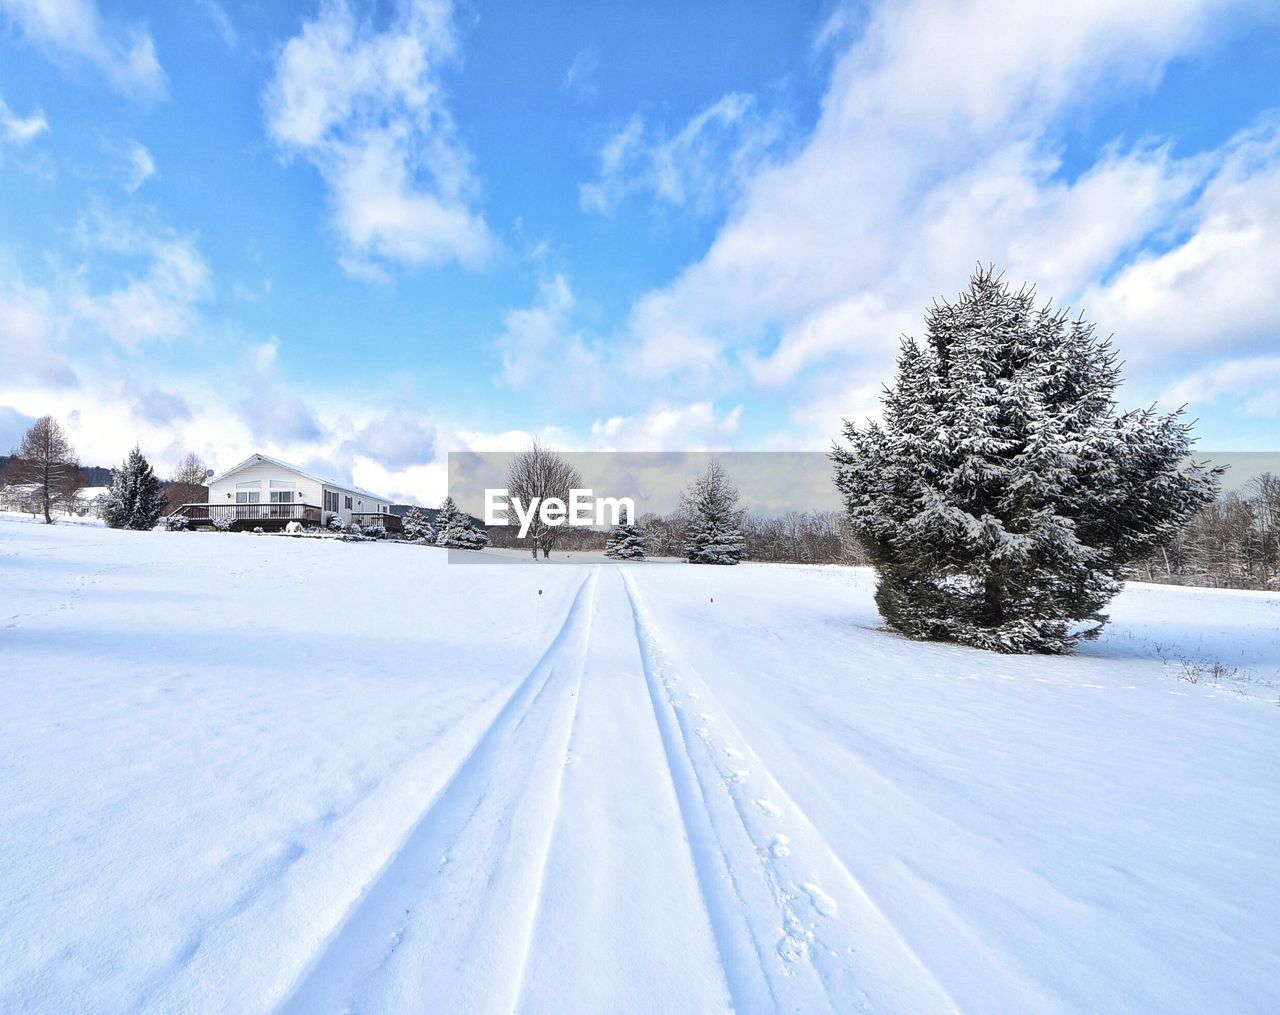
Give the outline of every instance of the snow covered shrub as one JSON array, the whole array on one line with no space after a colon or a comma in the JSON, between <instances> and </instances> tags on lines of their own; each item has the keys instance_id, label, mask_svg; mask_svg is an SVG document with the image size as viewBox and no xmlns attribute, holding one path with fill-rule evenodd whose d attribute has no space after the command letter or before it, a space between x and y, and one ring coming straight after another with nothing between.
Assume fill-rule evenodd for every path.
<instances>
[{"instance_id":1,"label":"snow covered shrub","mask_svg":"<svg viewBox=\"0 0 1280 1015\"><path fill-rule=\"evenodd\" d=\"M339 514L335 512L330 512L325 515L324 523L325 527L332 531L337 532L343 531L343 526Z\"/></svg>"},{"instance_id":2,"label":"snow covered shrub","mask_svg":"<svg viewBox=\"0 0 1280 1015\"><path fill-rule=\"evenodd\" d=\"M231 517L227 516L213 517L212 524L216 530L222 532L230 532L235 520Z\"/></svg>"},{"instance_id":3,"label":"snow covered shrub","mask_svg":"<svg viewBox=\"0 0 1280 1015\"><path fill-rule=\"evenodd\" d=\"M256 534L264 534L264 529L260 526L255 526L252 531Z\"/></svg>"},{"instance_id":4,"label":"snow covered shrub","mask_svg":"<svg viewBox=\"0 0 1280 1015\"><path fill-rule=\"evenodd\" d=\"M628 521L614 527L606 543L604 552L607 557L620 560L641 560L645 559L647 549L645 531L637 524Z\"/></svg>"},{"instance_id":5,"label":"snow covered shrub","mask_svg":"<svg viewBox=\"0 0 1280 1015\"><path fill-rule=\"evenodd\" d=\"M1078 639L1096 636L1107 619L1102 610L1119 589L1129 566L1170 540L1182 523L1213 497L1218 472L1182 462L1191 450L1190 426L1175 414L1159 416L1152 409L1118 413L1113 397L1121 375L1108 341L1095 339L1093 326L1047 305L1036 310L1033 289L1011 290L992 269L978 270L956 304L938 303L926 314L927 340L903 339L895 383L883 396L883 421L860 429L845 422L846 446L831 453L852 528L878 570L877 604L888 625L911 638L949 641L1004 652L1068 653Z\"/></svg>"},{"instance_id":6,"label":"snow covered shrub","mask_svg":"<svg viewBox=\"0 0 1280 1015\"><path fill-rule=\"evenodd\" d=\"M119 469L113 470L111 487L103 513L103 519L109 527L148 530L154 528L164 511L165 500L160 481L138 447L135 446Z\"/></svg>"},{"instance_id":7,"label":"snow covered shrub","mask_svg":"<svg viewBox=\"0 0 1280 1015\"><path fill-rule=\"evenodd\" d=\"M361 531L364 536L373 539L385 539L387 535L387 529L381 524L371 524L363 527Z\"/></svg>"},{"instance_id":8,"label":"snow covered shrub","mask_svg":"<svg viewBox=\"0 0 1280 1015\"><path fill-rule=\"evenodd\" d=\"M175 515L166 519L165 525L167 530L180 532L189 530L190 518L180 515Z\"/></svg>"},{"instance_id":9,"label":"snow covered shrub","mask_svg":"<svg viewBox=\"0 0 1280 1015\"><path fill-rule=\"evenodd\" d=\"M714 460L682 495L682 508L689 518L684 551L688 562L694 564L737 565L745 555L745 539L740 529L744 512L738 506L738 492L721 465Z\"/></svg>"}]
</instances>

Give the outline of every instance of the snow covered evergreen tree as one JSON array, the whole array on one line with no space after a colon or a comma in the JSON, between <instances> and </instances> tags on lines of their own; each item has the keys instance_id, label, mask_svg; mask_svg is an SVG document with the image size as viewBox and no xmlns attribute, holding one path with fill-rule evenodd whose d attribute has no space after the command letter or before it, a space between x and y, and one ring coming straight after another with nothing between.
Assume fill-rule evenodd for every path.
<instances>
[{"instance_id":1,"label":"snow covered evergreen tree","mask_svg":"<svg viewBox=\"0 0 1280 1015\"><path fill-rule=\"evenodd\" d=\"M463 514L450 496L446 496L437 512L435 525L437 545L449 547L457 545L464 527L463 522Z\"/></svg>"},{"instance_id":2,"label":"snow covered evergreen tree","mask_svg":"<svg viewBox=\"0 0 1280 1015\"><path fill-rule=\"evenodd\" d=\"M406 538L416 541L434 542L436 537L435 530L422 511L416 506L412 506L403 518L402 525Z\"/></svg>"},{"instance_id":3,"label":"snow covered evergreen tree","mask_svg":"<svg viewBox=\"0 0 1280 1015\"><path fill-rule=\"evenodd\" d=\"M685 554L688 562L696 564L737 565L745 555L745 538L740 529L743 512L738 506L739 493L718 461L712 461L704 472L694 480L682 496L682 508L689 518L686 536Z\"/></svg>"},{"instance_id":4,"label":"snow covered evergreen tree","mask_svg":"<svg viewBox=\"0 0 1280 1015\"><path fill-rule=\"evenodd\" d=\"M957 302L936 304L926 315L927 341L903 339L895 384L884 393L884 422L861 429L845 422L846 447L837 446L831 454L852 527L878 569L877 606L890 626L911 638L945 640L1005 652L1068 653L1077 639L1095 637L1107 619L1102 610L1119 589L1130 565L1170 540L1183 522L1213 497L1218 472L1184 462L1191 448L1190 424L1150 409L1118 413L1113 398L1121 376L1109 342L1096 339L1092 325L1047 306L1037 310L1033 289L1011 290L992 269L979 269Z\"/></svg>"},{"instance_id":5,"label":"snow covered evergreen tree","mask_svg":"<svg viewBox=\"0 0 1280 1015\"><path fill-rule=\"evenodd\" d=\"M103 510L103 519L109 527L148 530L156 525L165 508L165 498L160 481L139 448L135 446L119 469L113 470L112 485Z\"/></svg>"},{"instance_id":6,"label":"snow covered evergreen tree","mask_svg":"<svg viewBox=\"0 0 1280 1015\"><path fill-rule=\"evenodd\" d=\"M647 541L645 531L640 525L627 518L621 524L614 526L606 542L604 552L607 557L619 560L644 560L647 553Z\"/></svg>"},{"instance_id":7,"label":"snow covered evergreen tree","mask_svg":"<svg viewBox=\"0 0 1280 1015\"><path fill-rule=\"evenodd\" d=\"M474 525L473 519L467 514L459 509L451 497L447 496L439 509L436 520L436 544L447 548L479 550L491 544L487 531Z\"/></svg>"},{"instance_id":8,"label":"snow covered evergreen tree","mask_svg":"<svg viewBox=\"0 0 1280 1015\"><path fill-rule=\"evenodd\" d=\"M476 550L481 550L491 545L491 540L486 529L476 525L471 517L464 515L465 523L458 537L461 548Z\"/></svg>"}]
</instances>

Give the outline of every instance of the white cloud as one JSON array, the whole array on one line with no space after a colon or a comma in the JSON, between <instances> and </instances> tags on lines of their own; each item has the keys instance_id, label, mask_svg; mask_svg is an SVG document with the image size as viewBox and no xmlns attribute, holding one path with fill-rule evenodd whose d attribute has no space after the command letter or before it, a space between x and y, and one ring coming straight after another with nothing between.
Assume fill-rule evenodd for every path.
<instances>
[{"instance_id":1,"label":"white cloud","mask_svg":"<svg viewBox=\"0 0 1280 1015\"><path fill-rule=\"evenodd\" d=\"M574 328L573 315L575 300L568 279L563 275L557 275L540 285L537 300L529 307L507 310L504 315L504 330L494 343L503 362L503 379L510 388L536 391L572 391L574 399L582 403L603 399L605 378L598 352L589 346L583 334Z\"/></svg>"},{"instance_id":2,"label":"white cloud","mask_svg":"<svg viewBox=\"0 0 1280 1015\"><path fill-rule=\"evenodd\" d=\"M590 46L578 51L561 81L561 89L580 100L592 98L599 94L595 78L599 65L600 52L598 47Z\"/></svg>"},{"instance_id":3,"label":"white cloud","mask_svg":"<svg viewBox=\"0 0 1280 1015\"><path fill-rule=\"evenodd\" d=\"M56 59L87 64L101 74L114 91L137 98L151 100L163 97L167 87L166 77L157 59L153 40L149 32L141 26L123 24L102 16L93 0L0 0L0 11L19 27L27 40Z\"/></svg>"},{"instance_id":4,"label":"white cloud","mask_svg":"<svg viewBox=\"0 0 1280 1015\"><path fill-rule=\"evenodd\" d=\"M1172 405L1184 404L1205 405L1229 399L1247 415L1270 417L1280 415L1280 355L1264 355L1230 360L1194 372L1178 381L1162 394L1162 400Z\"/></svg>"},{"instance_id":5,"label":"white cloud","mask_svg":"<svg viewBox=\"0 0 1280 1015\"><path fill-rule=\"evenodd\" d=\"M591 425L589 447L602 451L650 451L678 448L691 451L727 448L736 444L743 407L737 406L725 414L719 414L711 401L701 401L682 405L659 404L633 416L615 416L598 420Z\"/></svg>"},{"instance_id":6,"label":"white cloud","mask_svg":"<svg viewBox=\"0 0 1280 1015\"><path fill-rule=\"evenodd\" d=\"M457 135L444 95L440 72L459 57L451 5L443 0L409 0L384 32L358 20L346 0L332 0L283 47L264 99L269 133L285 152L302 156L317 168L329 188L333 225L344 244L343 265L356 274L377 274L384 263L431 264L455 261L471 267L485 262L495 244L483 217L472 209L475 187L467 153Z\"/></svg>"},{"instance_id":7,"label":"white cloud","mask_svg":"<svg viewBox=\"0 0 1280 1015\"><path fill-rule=\"evenodd\" d=\"M597 180L580 185L579 196L583 210L605 213L613 209L631 193L647 193L666 205L707 211L731 199L749 174L755 171L781 135L777 119L761 114L753 96L731 92L698 113L670 138L662 127L653 127L638 113L603 143L599 153L600 172Z\"/></svg>"},{"instance_id":8,"label":"white cloud","mask_svg":"<svg viewBox=\"0 0 1280 1015\"><path fill-rule=\"evenodd\" d=\"M287 344L274 334L262 342L222 329L214 342L201 304L213 281L193 238L104 213L85 219L75 233L83 260L40 284L23 279L8 262L0 259L0 425L52 413L65 424L86 464L113 465L137 442L163 476L189 451L196 451L214 467L223 468L258 450L300 463L327 463L337 478L351 478L375 490L404 498L429 497L438 503L443 454L433 419L422 412L412 394L397 392L309 389L287 378ZM188 342L192 354L173 364L153 355L149 341L167 339ZM91 289L85 281L91 277L104 280Z\"/></svg>"},{"instance_id":9,"label":"white cloud","mask_svg":"<svg viewBox=\"0 0 1280 1015\"><path fill-rule=\"evenodd\" d=\"M1239 135L1214 157L1206 173L1203 188L1177 224L1183 236L1162 252L1142 255L1105 282L1090 285L1083 298L1088 311L1123 340L1122 350L1130 363L1145 370L1165 369L1172 364L1193 363L1228 351L1245 352L1275 347L1280 338L1280 258L1275 254L1280 248L1280 117L1274 117Z\"/></svg>"},{"instance_id":10,"label":"white cloud","mask_svg":"<svg viewBox=\"0 0 1280 1015\"><path fill-rule=\"evenodd\" d=\"M18 279L0 279L0 375L17 384L31 384L59 388L76 384L77 374L61 349L66 337L66 322L57 310L54 298L43 288L29 285Z\"/></svg>"},{"instance_id":11,"label":"white cloud","mask_svg":"<svg viewBox=\"0 0 1280 1015\"><path fill-rule=\"evenodd\" d=\"M1109 320L1100 296L1126 279L1115 270L1150 244L1167 245L1189 221L1194 232L1211 226L1214 184L1199 198L1196 190L1224 164L1223 152L1181 160L1156 143L1108 149L1083 174L1063 175L1054 130L1063 117L1131 90L1154 87L1169 61L1198 49L1231 28L1248 4L1213 0L1137 0L1128 4L919 1L878 6L858 37L836 56L817 126L792 156L752 167L727 220L704 255L665 286L640 296L631 312L629 366L668 398L675 391L724 394L748 384L777 386L797 404L793 429L814 447L827 444L843 416L863 408L864 394L889 377L900 332L915 332L931 299L960 290L977 261L995 261L1016 283L1025 279L1065 304L1088 294L1087 309L1104 330L1116 330L1123 356L1136 346L1158 347L1158 337ZM1259 194L1274 187L1275 169L1257 153L1224 176L1251 192L1239 199L1257 224ZM1201 318L1236 312L1220 304L1236 286L1224 259L1217 264L1223 282L1199 310ZM627 167L644 131L634 126L604 168ZM1242 233L1221 226L1217 244L1254 256ZM1262 296L1269 273L1255 264L1243 274ZM1280 244L1275 225L1252 234L1256 244ZM820 44L831 45L846 29L830 30ZM838 399L855 400L841 412Z\"/></svg>"},{"instance_id":12,"label":"white cloud","mask_svg":"<svg viewBox=\"0 0 1280 1015\"><path fill-rule=\"evenodd\" d=\"M74 314L120 345L132 349L153 341L194 337L197 330L198 306L212 296L212 272L199 250L194 237L174 234L167 230L147 231L120 221L104 219L85 226L87 242L109 252L144 258L145 270L128 276L117 286L96 292L80 290L74 302Z\"/></svg>"},{"instance_id":13,"label":"white cloud","mask_svg":"<svg viewBox=\"0 0 1280 1015\"><path fill-rule=\"evenodd\" d=\"M227 47L234 48L238 42L238 34L224 6L216 0L201 0L200 7Z\"/></svg>"},{"instance_id":14,"label":"white cloud","mask_svg":"<svg viewBox=\"0 0 1280 1015\"><path fill-rule=\"evenodd\" d=\"M131 194L135 193L143 184L156 175L156 168L153 157L147 149L137 141L131 140L126 145L126 152L129 165L129 174L125 184L125 189Z\"/></svg>"},{"instance_id":15,"label":"white cloud","mask_svg":"<svg viewBox=\"0 0 1280 1015\"><path fill-rule=\"evenodd\" d=\"M20 117L13 113L0 96L0 142L6 142L16 145L24 145L49 129L47 121L42 111L38 110L26 117Z\"/></svg>"}]
</instances>

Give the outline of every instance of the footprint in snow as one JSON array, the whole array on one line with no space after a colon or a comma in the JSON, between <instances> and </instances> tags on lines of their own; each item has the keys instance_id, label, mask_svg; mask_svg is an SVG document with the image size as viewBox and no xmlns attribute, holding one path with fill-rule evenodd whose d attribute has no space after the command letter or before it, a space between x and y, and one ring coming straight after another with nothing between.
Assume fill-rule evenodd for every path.
<instances>
[{"instance_id":1,"label":"footprint in snow","mask_svg":"<svg viewBox=\"0 0 1280 1015\"><path fill-rule=\"evenodd\" d=\"M762 812L770 816L776 817L781 815L781 809L771 801L766 798L756 799L755 802Z\"/></svg>"},{"instance_id":2,"label":"footprint in snow","mask_svg":"<svg viewBox=\"0 0 1280 1015\"><path fill-rule=\"evenodd\" d=\"M834 899L822 891L820 887L811 882L805 882L800 885L808 896L814 909L824 916L831 917L837 914L837 905Z\"/></svg>"},{"instance_id":3,"label":"footprint in snow","mask_svg":"<svg viewBox=\"0 0 1280 1015\"><path fill-rule=\"evenodd\" d=\"M789 837L784 834L777 834L773 838L769 847L769 853L775 858L781 859L789 855Z\"/></svg>"},{"instance_id":4,"label":"footprint in snow","mask_svg":"<svg viewBox=\"0 0 1280 1015\"><path fill-rule=\"evenodd\" d=\"M810 943L803 937L793 932L783 934L777 945L777 952L782 959L789 963L802 961L807 958Z\"/></svg>"}]
</instances>

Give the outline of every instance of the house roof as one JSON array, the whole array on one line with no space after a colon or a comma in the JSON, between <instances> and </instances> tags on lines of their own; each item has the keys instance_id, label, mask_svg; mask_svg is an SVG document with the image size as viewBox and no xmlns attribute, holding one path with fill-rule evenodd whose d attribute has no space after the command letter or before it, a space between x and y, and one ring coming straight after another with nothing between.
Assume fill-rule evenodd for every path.
<instances>
[{"instance_id":1,"label":"house roof","mask_svg":"<svg viewBox=\"0 0 1280 1015\"><path fill-rule=\"evenodd\" d=\"M314 481L334 488L346 493L353 493L360 496L391 503L391 499L384 496L348 483L341 482L321 476L300 467L261 453L255 453L236 465L207 480L205 485L209 486L233 475L247 467L260 462L266 462Z\"/></svg>"}]
</instances>

